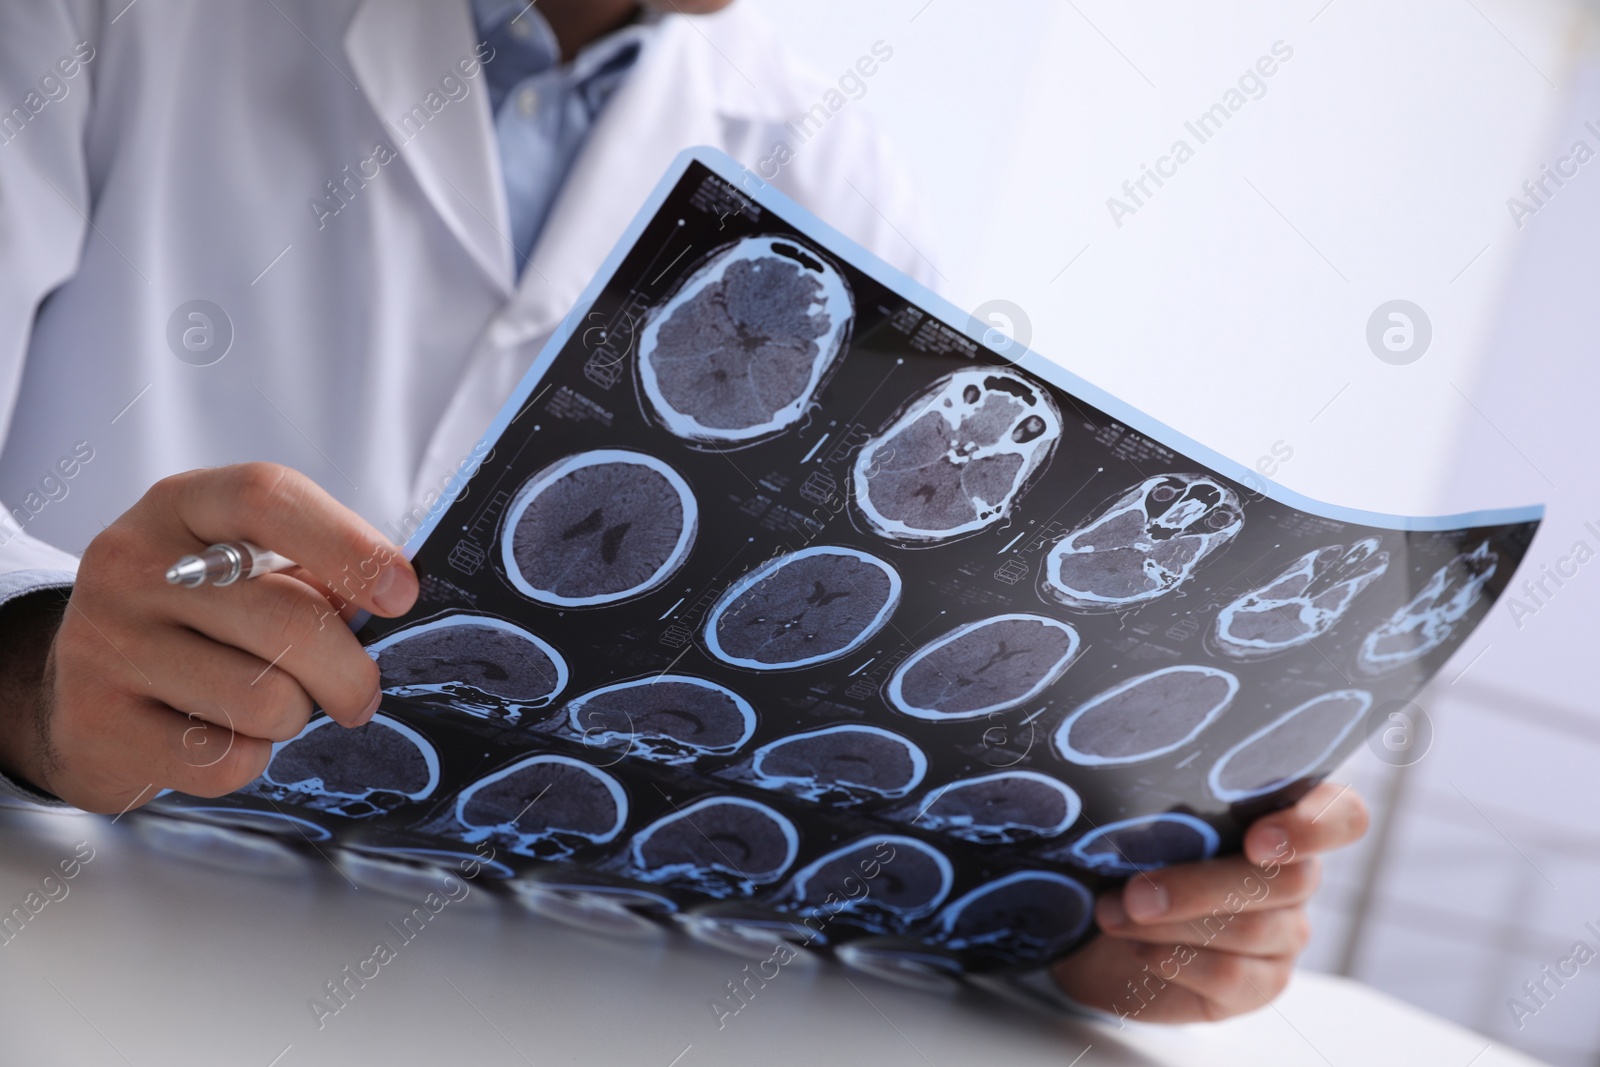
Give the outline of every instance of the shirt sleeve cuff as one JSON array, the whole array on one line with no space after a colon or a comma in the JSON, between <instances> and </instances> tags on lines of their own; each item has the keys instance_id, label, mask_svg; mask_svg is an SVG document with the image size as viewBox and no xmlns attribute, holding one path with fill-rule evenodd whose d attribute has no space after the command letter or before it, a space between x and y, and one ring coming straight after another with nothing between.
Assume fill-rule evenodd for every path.
<instances>
[{"instance_id":1,"label":"shirt sleeve cuff","mask_svg":"<svg viewBox=\"0 0 1600 1067\"><path fill-rule=\"evenodd\" d=\"M0 574L0 607L19 597L32 593L53 589L69 590L76 577L71 571L45 570L20 570ZM55 808L71 808L67 802L0 774L0 803Z\"/></svg>"}]
</instances>

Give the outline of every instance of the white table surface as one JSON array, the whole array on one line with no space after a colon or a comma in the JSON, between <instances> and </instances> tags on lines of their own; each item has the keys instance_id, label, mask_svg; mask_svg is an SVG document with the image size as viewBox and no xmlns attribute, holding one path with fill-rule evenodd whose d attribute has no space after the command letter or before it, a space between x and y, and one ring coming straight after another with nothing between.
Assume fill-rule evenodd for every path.
<instances>
[{"instance_id":1,"label":"white table surface","mask_svg":"<svg viewBox=\"0 0 1600 1067\"><path fill-rule=\"evenodd\" d=\"M747 961L676 936L645 943L604 937L560 925L478 889L448 906L319 1029L308 1001L382 940L400 943L392 928L422 897L357 887L333 864L310 854L289 871L244 873L178 858L153 844L148 818L42 814L0 808L0 915L19 905L84 840L95 855L0 951L0 1065L300 1067L311 1064L637 1064L646 1067L703 1067L710 1064L1017 1065L1245 1065L1502 1067L1534 1061L1353 982L1302 972L1275 1005L1224 1024L1179 1027L1115 1026L1049 1015L973 991L936 994L910 990L830 965L790 964L720 1029L709 1005Z\"/></svg>"}]
</instances>

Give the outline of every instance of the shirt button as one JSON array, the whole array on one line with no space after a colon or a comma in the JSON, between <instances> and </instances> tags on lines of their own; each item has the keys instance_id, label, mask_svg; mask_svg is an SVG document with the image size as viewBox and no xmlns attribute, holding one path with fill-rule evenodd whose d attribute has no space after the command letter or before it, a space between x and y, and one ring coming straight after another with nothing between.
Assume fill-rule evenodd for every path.
<instances>
[{"instance_id":1,"label":"shirt button","mask_svg":"<svg viewBox=\"0 0 1600 1067\"><path fill-rule=\"evenodd\" d=\"M508 25L513 36L519 39L527 39L532 33L532 26L524 17L519 16Z\"/></svg>"},{"instance_id":2,"label":"shirt button","mask_svg":"<svg viewBox=\"0 0 1600 1067\"><path fill-rule=\"evenodd\" d=\"M538 91L530 86L520 90L517 99L517 106L520 113L525 117L533 117L537 111L540 100Z\"/></svg>"}]
</instances>

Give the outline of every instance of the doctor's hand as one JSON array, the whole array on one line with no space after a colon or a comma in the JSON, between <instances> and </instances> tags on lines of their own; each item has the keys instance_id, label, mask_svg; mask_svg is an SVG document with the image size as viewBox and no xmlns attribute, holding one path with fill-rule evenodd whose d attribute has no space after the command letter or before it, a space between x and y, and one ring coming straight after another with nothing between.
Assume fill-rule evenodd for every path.
<instances>
[{"instance_id":1,"label":"doctor's hand","mask_svg":"<svg viewBox=\"0 0 1600 1067\"><path fill-rule=\"evenodd\" d=\"M1364 835L1369 822L1365 804L1349 787L1324 782L1289 808L1260 818L1245 836L1245 855L1171 867L1132 877L1121 890L1100 896L1095 913L1102 935L1051 968L1056 982L1068 996L1082 1005L1138 1021L1168 1023L1217 1020L1262 1008L1283 990L1310 934L1305 905L1320 881L1318 854L1349 845Z\"/></svg>"},{"instance_id":2,"label":"doctor's hand","mask_svg":"<svg viewBox=\"0 0 1600 1067\"><path fill-rule=\"evenodd\" d=\"M397 548L301 473L274 464L250 463L185 473L162 480L87 546L66 609L36 593L25 612L5 614L0 684L0 768L89 812L117 813L148 800L165 787L200 796L222 796L257 778L269 760L272 742L292 738L305 726L315 704L345 727L364 724L379 706L379 671L345 623L359 609L390 617L408 611L418 592L417 576ZM298 569L219 587L186 588L167 584L163 572L177 559L218 542L248 539L299 561Z\"/></svg>"}]
</instances>

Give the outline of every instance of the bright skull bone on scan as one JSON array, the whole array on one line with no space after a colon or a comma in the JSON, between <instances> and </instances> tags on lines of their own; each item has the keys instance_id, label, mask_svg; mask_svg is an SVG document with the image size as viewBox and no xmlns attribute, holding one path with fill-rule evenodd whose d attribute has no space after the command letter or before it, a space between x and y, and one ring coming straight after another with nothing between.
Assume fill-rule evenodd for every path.
<instances>
[{"instance_id":1,"label":"bright skull bone on scan","mask_svg":"<svg viewBox=\"0 0 1600 1067\"><path fill-rule=\"evenodd\" d=\"M1086 613L1129 610L1173 591L1189 579L1204 560L1232 540L1243 526L1244 514L1237 493L1211 477L1191 474L1168 474L1147 478L1112 501L1095 517L1059 538L1047 552L1039 589L1046 599Z\"/></svg>"},{"instance_id":2,"label":"bright skull bone on scan","mask_svg":"<svg viewBox=\"0 0 1600 1067\"><path fill-rule=\"evenodd\" d=\"M1090 699L1069 714L1052 736L1058 753L1073 763L1090 766L1134 763L1170 753L1193 740L1229 706L1240 688L1238 678L1226 671L1205 665L1177 665L1127 679Z\"/></svg>"},{"instance_id":3,"label":"bright skull bone on scan","mask_svg":"<svg viewBox=\"0 0 1600 1067\"><path fill-rule=\"evenodd\" d=\"M933 722L976 718L1015 707L1037 697L1066 671L1079 647L1079 635L1070 624L1042 616L1020 613L997 616L962 625L918 649L897 668L886 683L885 696L890 706L904 714Z\"/></svg>"},{"instance_id":4,"label":"bright skull bone on scan","mask_svg":"<svg viewBox=\"0 0 1600 1067\"><path fill-rule=\"evenodd\" d=\"M1337 544L1309 551L1261 587L1249 591L1222 608L1215 623L1214 642L1219 651L1238 659L1259 658L1306 645L1327 633L1345 616L1358 595L1388 571L1389 553L1379 550L1379 540L1369 537L1346 548Z\"/></svg>"},{"instance_id":5,"label":"bright skull bone on scan","mask_svg":"<svg viewBox=\"0 0 1600 1067\"><path fill-rule=\"evenodd\" d=\"M690 442L736 447L781 432L800 419L842 350L853 320L853 299L843 277L816 252L788 237L749 237L716 251L647 322L641 334L638 359L641 389L653 414L669 431Z\"/></svg>"},{"instance_id":6,"label":"bright skull bone on scan","mask_svg":"<svg viewBox=\"0 0 1600 1067\"><path fill-rule=\"evenodd\" d=\"M588 745L608 749L620 741L628 745L627 751L639 757L669 764L688 764L703 756L735 754L751 737L756 727L756 714L748 701L721 685L693 676L664 674L606 686L575 699L566 709L570 723Z\"/></svg>"},{"instance_id":7,"label":"bright skull bone on scan","mask_svg":"<svg viewBox=\"0 0 1600 1067\"><path fill-rule=\"evenodd\" d=\"M1499 558L1486 541L1470 552L1459 554L1434 573L1416 596L1364 639L1357 657L1357 663L1367 674L1380 674L1412 662L1443 645L1454 632L1456 626L1480 600L1484 587L1495 574Z\"/></svg>"},{"instance_id":8,"label":"bright skull bone on scan","mask_svg":"<svg viewBox=\"0 0 1600 1067\"><path fill-rule=\"evenodd\" d=\"M1072 847L1071 854L1076 862L1105 874L1128 875L1172 865L1197 862L1214 856L1220 844L1219 834L1208 823L1184 813L1162 813L1155 815L1136 817L1104 825L1080 838Z\"/></svg>"},{"instance_id":9,"label":"bright skull bone on scan","mask_svg":"<svg viewBox=\"0 0 1600 1067\"><path fill-rule=\"evenodd\" d=\"M892 933L933 912L947 897L954 880L952 864L940 851L918 840L896 835L879 835L859 840L824 855L796 873L779 900L779 907L800 912L821 908L877 933Z\"/></svg>"},{"instance_id":10,"label":"bright skull bone on scan","mask_svg":"<svg viewBox=\"0 0 1600 1067\"><path fill-rule=\"evenodd\" d=\"M463 686L496 699L521 706L538 707L548 704L566 685L569 670L561 654L545 640L509 622L487 616L453 613L435 620L398 630L369 645L366 652L378 662L383 690L399 695L448 694Z\"/></svg>"},{"instance_id":11,"label":"bright skull bone on scan","mask_svg":"<svg viewBox=\"0 0 1600 1067\"><path fill-rule=\"evenodd\" d=\"M578 760L559 755L548 754L529 757L469 785L456 799L454 814L466 841L494 840L514 852L546 858L564 858L580 848L613 840L627 820L628 800L619 783L604 771Z\"/></svg>"},{"instance_id":12,"label":"bright skull bone on scan","mask_svg":"<svg viewBox=\"0 0 1600 1067\"><path fill-rule=\"evenodd\" d=\"M940 942L952 950L986 950L1015 960L1044 962L1084 933L1092 917L1093 898L1088 889L1068 876L1042 871L1016 871L976 888L949 904L939 916Z\"/></svg>"},{"instance_id":13,"label":"bright skull bone on scan","mask_svg":"<svg viewBox=\"0 0 1600 1067\"><path fill-rule=\"evenodd\" d=\"M853 804L876 798L896 798L906 795L922 781L927 769L927 758L920 748L905 738L878 727L861 724L843 724L781 738L757 749L752 760L753 781L762 788L829 804Z\"/></svg>"},{"instance_id":14,"label":"bright skull bone on scan","mask_svg":"<svg viewBox=\"0 0 1600 1067\"><path fill-rule=\"evenodd\" d=\"M382 808L369 802L386 794L414 801L426 799L437 787L440 780L439 760L434 746L407 725L380 713L360 727L345 729L324 716L311 722L294 739L274 744L272 757L260 781L301 795L322 799L328 811L357 817L381 814Z\"/></svg>"},{"instance_id":15,"label":"bright skull bone on scan","mask_svg":"<svg viewBox=\"0 0 1600 1067\"><path fill-rule=\"evenodd\" d=\"M615 603L651 591L673 574L687 558L697 533L698 505L687 483L674 468L652 456L624 449L602 449L572 455L537 472L518 491L507 510L502 532L501 561L512 587L536 602L559 607L588 607Z\"/></svg>"},{"instance_id":16,"label":"bright skull bone on scan","mask_svg":"<svg viewBox=\"0 0 1600 1067\"><path fill-rule=\"evenodd\" d=\"M759 885L776 881L793 864L799 848L799 833L789 820L766 805L734 797L710 797L671 813L637 833L630 844L630 854L637 876L645 881L679 886L719 898L753 895Z\"/></svg>"},{"instance_id":17,"label":"bright skull bone on scan","mask_svg":"<svg viewBox=\"0 0 1600 1067\"><path fill-rule=\"evenodd\" d=\"M1081 799L1070 786L1037 772L1010 770L998 773L954 781L936 790L909 821L921 828L981 844L1011 844L1056 836L1073 826L1081 811Z\"/></svg>"},{"instance_id":18,"label":"bright skull bone on scan","mask_svg":"<svg viewBox=\"0 0 1600 1067\"><path fill-rule=\"evenodd\" d=\"M1035 474L1048 462L1061 436L1061 417L1047 391L1014 371L995 369L960 371L940 379L916 397L886 430L863 447L854 464L852 474L855 502L871 531L887 539L913 544L933 544L986 529L1005 518Z\"/></svg>"},{"instance_id":19,"label":"bright skull bone on scan","mask_svg":"<svg viewBox=\"0 0 1600 1067\"><path fill-rule=\"evenodd\" d=\"M1215 764L1207 777L1211 790L1220 799L1232 803L1255 798L1310 778L1334 757L1341 743L1363 720L1373 705L1372 695L1364 690L1349 689L1323 694L1300 704L1231 747Z\"/></svg>"},{"instance_id":20,"label":"bright skull bone on scan","mask_svg":"<svg viewBox=\"0 0 1600 1067\"><path fill-rule=\"evenodd\" d=\"M767 561L740 579L719 600L710 613L703 633L710 654L731 665L760 670L792 669L831 660L854 651L882 628L899 602L902 584L897 570L878 558L854 549L832 546L814 546Z\"/></svg>"}]
</instances>

